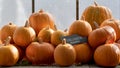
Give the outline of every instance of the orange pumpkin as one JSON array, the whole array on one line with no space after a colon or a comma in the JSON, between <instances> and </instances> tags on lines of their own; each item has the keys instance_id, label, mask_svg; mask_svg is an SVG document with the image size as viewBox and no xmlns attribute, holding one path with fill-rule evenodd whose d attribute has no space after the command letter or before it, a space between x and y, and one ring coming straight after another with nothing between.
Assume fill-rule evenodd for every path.
<instances>
[{"instance_id":1,"label":"orange pumpkin","mask_svg":"<svg viewBox=\"0 0 120 68\"><path fill-rule=\"evenodd\" d=\"M99 5L95 2L94 1L94 5L92 5L86 8L83 12L82 16L85 16L85 20L89 22L87 23L91 23L89 24L91 25L93 30L96 29L96 25L95 27L94 22L98 23L99 26L104 20L112 18L112 14L110 9L104 6Z\"/></svg>"},{"instance_id":2,"label":"orange pumpkin","mask_svg":"<svg viewBox=\"0 0 120 68\"><path fill-rule=\"evenodd\" d=\"M48 26L48 27L43 28L39 33L37 37L38 37L38 40L41 40L42 38L42 41L50 43L51 41L51 35L53 34L54 30L52 29Z\"/></svg>"},{"instance_id":3,"label":"orange pumpkin","mask_svg":"<svg viewBox=\"0 0 120 68\"><path fill-rule=\"evenodd\" d=\"M105 26L94 30L90 33L88 37L88 41L91 47L94 49L100 45L104 44L104 42L105 44L107 39L109 42L117 41L116 40L116 33L112 27L108 26ZM108 40L108 39L109 39L110 40Z\"/></svg>"},{"instance_id":4,"label":"orange pumpkin","mask_svg":"<svg viewBox=\"0 0 120 68\"><path fill-rule=\"evenodd\" d=\"M108 19L104 21L103 21L101 25L100 26L102 27L108 25L112 27L113 27L116 32L116 40L119 40L120 38L120 21L116 19Z\"/></svg>"},{"instance_id":5,"label":"orange pumpkin","mask_svg":"<svg viewBox=\"0 0 120 68\"><path fill-rule=\"evenodd\" d=\"M39 42L41 43L37 42L32 42L26 49L26 56L30 62L32 62L33 65L38 65L45 64L49 64L53 63L53 58L54 60L53 56L54 52L54 48L53 45L50 44L45 42Z\"/></svg>"},{"instance_id":6,"label":"orange pumpkin","mask_svg":"<svg viewBox=\"0 0 120 68\"><path fill-rule=\"evenodd\" d=\"M94 55L94 59L96 64L100 66L117 66L119 64L120 50L116 45L112 44L105 44L100 46L95 50Z\"/></svg>"},{"instance_id":7,"label":"orange pumpkin","mask_svg":"<svg viewBox=\"0 0 120 68\"><path fill-rule=\"evenodd\" d=\"M19 45L13 44L17 49L19 53L19 58L18 62L22 60L25 55L25 50L18 46Z\"/></svg>"},{"instance_id":8,"label":"orange pumpkin","mask_svg":"<svg viewBox=\"0 0 120 68\"><path fill-rule=\"evenodd\" d=\"M70 27L68 32L69 34L70 35L77 34L81 36L88 36L91 31L92 31L92 27L91 26L87 21L83 20L77 20L73 22Z\"/></svg>"},{"instance_id":9,"label":"orange pumpkin","mask_svg":"<svg viewBox=\"0 0 120 68\"><path fill-rule=\"evenodd\" d=\"M30 25L35 31L37 35L41 29L49 25L51 29L52 27L53 31L55 29L54 26L54 22L55 24L53 16L49 13L42 10L40 10L40 11L32 14L29 18Z\"/></svg>"},{"instance_id":10,"label":"orange pumpkin","mask_svg":"<svg viewBox=\"0 0 120 68\"><path fill-rule=\"evenodd\" d=\"M15 31L13 35L13 39L16 45L17 44L19 46L23 47L27 47L33 40L34 42L35 36L36 38L36 34L33 28L29 26L29 22L27 20L25 26L18 27Z\"/></svg>"},{"instance_id":11,"label":"orange pumpkin","mask_svg":"<svg viewBox=\"0 0 120 68\"><path fill-rule=\"evenodd\" d=\"M66 41L67 40L63 39L63 42L56 47L54 53L54 59L56 64L60 66L69 66L73 64L74 64L74 63L76 59L76 53L74 47L70 44L66 43Z\"/></svg>"},{"instance_id":12,"label":"orange pumpkin","mask_svg":"<svg viewBox=\"0 0 120 68\"><path fill-rule=\"evenodd\" d=\"M68 33L64 31L60 30L57 29L55 25L55 29L56 29L51 36L51 42L55 47L59 44L62 43L61 37L69 35L68 34Z\"/></svg>"},{"instance_id":13,"label":"orange pumpkin","mask_svg":"<svg viewBox=\"0 0 120 68\"><path fill-rule=\"evenodd\" d=\"M6 43L5 41L4 43L0 45L0 66L12 66L16 64L19 58L19 53L17 49L13 44L9 44L10 42L11 37L9 37L6 39Z\"/></svg>"},{"instance_id":14,"label":"orange pumpkin","mask_svg":"<svg viewBox=\"0 0 120 68\"><path fill-rule=\"evenodd\" d=\"M74 47L76 51L76 63L86 63L90 62L91 58L92 60L92 55L93 55L91 47L86 43L84 43L80 44L74 45Z\"/></svg>"},{"instance_id":15,"label":"orange pumpkin","mask_svg":"<svg viewBox=\"0 0 120 68\"><path fill-rule=\"evenodd\" d=\"M5 25L1 28L1 32L0 37L1 35L1 41L4 42L7 37L10 36L11 36L12 39L11 39L10 43L14 43L13 38L14 31L16 30L17 26L14 24L10 22L9 24Z\"/></svg>"}]
</instances>

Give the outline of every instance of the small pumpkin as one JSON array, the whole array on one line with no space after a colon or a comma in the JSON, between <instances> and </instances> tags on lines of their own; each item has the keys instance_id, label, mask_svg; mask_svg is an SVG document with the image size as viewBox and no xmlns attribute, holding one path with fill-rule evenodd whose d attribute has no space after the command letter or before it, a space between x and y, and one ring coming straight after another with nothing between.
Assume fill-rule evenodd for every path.
<instances>
[{"instance_id":1,"label":"small pumpkin","mask_svg":"<svg viewBox=\"0 0 120 68\"><path fill-rule=\"evenodd\" d=\"M54 49L53 45L50 44L45 42L32 42L26 49L26 56L30 62L32 62L33 65L37 65L48 64L52 64L54 60L52 59L54 59L53 55L54 53Z\"/></svg>"},{"instance_id":2,"label":"small pumpkin","mask_svg":"<svg viewBox=\"0 0 120 68\"><path fill-rule=\"evenodd\" d=\"M120 21L116 19L108 19L104 21L103 21L101 25L100 26L102 27L108 25L112 27L112 29L113 27L116 32L116 41L120 39Z\"/></svg>"},{"instance_id":3,"label":"small pumpkin","mask_svg":"<svg viewBox=\"0 0 120 68\"><path fill-rule=\"evenodd\" d=\"M9 36L3 44L0 44L0 66L14 66L17 62L19 58L19 53L17 49L13 44L9 44L10 42L11 37Z\"/></svg>"},{"instance_id":4,"label":"small pumpkin","mask_svg":"<svg viewBox=\"0 0 120 68\"><path fill-rule=\"evenodd\" d=\"M51 42L55 47L59 44L62 43L62 39L60 39L64 36L67 36L69 34L67 32L60 30L57 29L55 24L55 29L56 29L51 36Z\"/></svg>"},{"instance_id":5,"label":"small pumpkin","mask_svg":"<svg viewBox=\"0 0 120 68\"><path fill-rule=\"evenodd\" d=\"M93 52L90 46L91 45L89 45L86 43L81 43L83 44L78 44L74 45L74 46L76 53L76 63L84 63L82 64L90 62L92 58Z\"/></svg>"},{"instance_id":6,"label":"small pumpkin","mask_svg":"<svg viewBox=\"0 0 120 68\"><path fill-rule=\"evenodd\" d=\"M36 39L36 34L33 28L29 26L29 22L27 20L25 26L18 27L15 31L13 35L13 39L16 45L17 44L19 46L23 47L27 47L33 40L34 42L35 37Z\"/></svg>"},{"instance_id":7,"label":"small pumpkin","mask_svg":"<svg viewBox=\"0 0 120 68\"><path fill-rule=\"evenodd\" d=\"M35 31L37 35L41 29L49 25L51 29L52 27L53 31L55 28L54 27L54 23L55 25L54 19L52 15L52 14L49 13L44 11L41 9L40 11L32 14L29 18L30 25Z\"/></svg>"},{"instance_id":8,"label":"small pumpkin","mask_svg":"<svg viewBox=\"0 0 120 68\"><path fill-rule=\"evenodd\" d=\"M92 27L91 26L87 21L83 20L77 20L73 22L70 27L68 33L69 31L69 35L78 34L78 35L87 37L92 30ZM83 16L83 18L84 18L84 17Z\"/></svg>"},{"instance_id":9,"label":"small pumpkin","mask_svg":"<svg viewBox=\"0 0 120 68\"><path fill-rule=\"evenodd\" d=\"M120 50L116 45L112 44L105 44L100 46L95 50L94 55L94 59L96 64L100 66L110 66L108 67L113 66L117 66L119 64Z\"/></svg>"},{"instance_id":10,"label":"small pumpkin","mask_svg":"<svg viewBox=\"0 0 120 68\"><path fill-rule=\"evenodd\" d=\"M82 16L84 16L86 21L89 21L87 22L91 24L89 25L91 25L93 30L96 29L96 25L95 27L94 22L98 23L99 26L104 20L112 18L112 14L111 10L107 7L99 5L95 2L93 3L95 4L88 7L83 11ZM81 17L81 19L82 19L82 18Z\"/></svg>"},{"instance_id":11,"label":"small pumpkin","mask_svg":"<svg viewBox=\"0 0 120 68\"><path fill-rule=\"evenodd\" d=\"M74 63L76 59L76 52L74 48L71 44L66 43L66 41L67 40L63 39L62 43L58 45L55 49L54 54L54 59L56 64L60 66L69 66L73 64L74 64Z\"/></svg>"},{"instance_id":12,"label":"small pumpkin","mask_svg":"<svg viewBox=\"0 0 120 68\"><path fill-rule=\"evenodd\" d=\"M48 26L44 28L39 32L37 37L39 41L42 39L42 41L50 43L51 41L51 35L53 34L54 30L52 29Z\"/></svg>"},{"instance_id":13,"label":"small pumpkin","mask_svg":"<svg viewBox=\"0 0 120 68\"><path fill-rule=\"evenodd\" d=\"M10 43L14 43L13 38L14 31L16 30L17 26L14 24L10 22L9 24L5 25L1 28L1 35L0 33L1 38L0 36L2 42L4 42L7 37L10 36L11 36L11 40Z\"/></svg>"},{"instance_id":14,"label":"small pumpkin","mask_svg":"<svg viewBox=\"0 0 120 68\"><path fill-rule=\"evenodd\" d=\"M97 48L98 46L103 44L107 42L105 41L109 39L109 43L110 42L116 41L116 33L114 29L110 26L103 26L105 27L98 28L94 30L90 33L88 37L88 41L90 45L93 49Z\"/></svg>"}]
</instances>

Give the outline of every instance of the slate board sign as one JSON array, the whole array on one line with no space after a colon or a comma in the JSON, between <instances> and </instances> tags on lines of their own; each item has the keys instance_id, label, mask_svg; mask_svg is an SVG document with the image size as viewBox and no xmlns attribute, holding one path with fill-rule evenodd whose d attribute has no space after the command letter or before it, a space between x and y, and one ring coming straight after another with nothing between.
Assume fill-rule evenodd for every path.
<instances>
[{"instance_id":1,"label":"slate board sign","mask_svg":"<svg viewBox=\"0 0 120 68\"><path fill-rule=\"evenodd\" d=\"M61 41L62 40L65 38L67 43L69 43L73 45L81 43L83 43L87 42L87 37L83 37L76 34L75 35L67 36L65 36L61 37Z\"/></svg>"}]
</instances>

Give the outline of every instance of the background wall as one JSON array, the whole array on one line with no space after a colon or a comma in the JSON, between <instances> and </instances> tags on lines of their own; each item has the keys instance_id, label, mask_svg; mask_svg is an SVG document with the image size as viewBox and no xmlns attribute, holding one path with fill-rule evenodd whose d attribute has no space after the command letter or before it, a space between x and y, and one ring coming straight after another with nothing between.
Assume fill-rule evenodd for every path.
<instances>
[{"instance_id":1,"label":"background wall","mask_svg":"<svg viewBox=\"0 0 120 68\"><path fill-rule=\"evenodd\" d=\"M75 19L76 12L75 14L76 6L76 0L35 0L35 12L36 12L41 9L45 10L46 11L51 13L54 17L56 22L55 22L58 28L63 30L69 27L73 21L75 21L76 17ZM24 24L27 19L28 19L31 14L31 0L0 0L0 28L4 25L10 23L8 22L12 22L19 26L25 25ZM114 17L114 18L119 19L120 19L120 0L84 0L79 0L80 3L79 8L80 9L79 12L79 17L80 17L85 8L89 6L90 5L92 5L94 1L95 1L100 5L106 6L106 7L110 8Z\"/></svg>"}]
</instances>

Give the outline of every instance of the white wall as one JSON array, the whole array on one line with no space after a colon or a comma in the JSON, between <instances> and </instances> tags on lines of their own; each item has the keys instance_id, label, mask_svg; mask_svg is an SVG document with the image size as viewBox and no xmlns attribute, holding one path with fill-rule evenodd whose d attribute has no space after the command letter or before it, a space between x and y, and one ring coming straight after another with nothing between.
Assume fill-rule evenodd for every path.
<instances>
[{"instance_id":1,"label":"white wall","mask_svg":"<svg viewBox=\"0 0 120 68\"><path fill-rule=\"evenodd\" d=\"M75 18L76 12L75 14L76 7L75 9L76 5L74 4L76 4L75 0L35 0L35 9L36 13L39 9L44 9L46 11L52 13L55 18L56 24L58 27L58 28L63 30L69 27L74 20L77 18ZM31 0L0 0L0 28L4 25L8 23L10 21L14 22L16 25L20 26L24 25L25 21L27 20L31 13ZM95 1L100 5L106 6L107 7L111 9L113 14L114 18L120 19L120 0L78 0L80 1L79 10L80 8L79 15L80 17L82 13L87 6L88 8L88 6L93 4L93 1Z\"/></svg>"}]
</instances>

